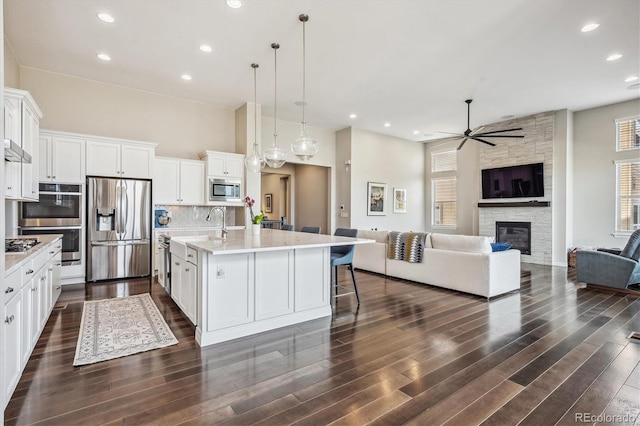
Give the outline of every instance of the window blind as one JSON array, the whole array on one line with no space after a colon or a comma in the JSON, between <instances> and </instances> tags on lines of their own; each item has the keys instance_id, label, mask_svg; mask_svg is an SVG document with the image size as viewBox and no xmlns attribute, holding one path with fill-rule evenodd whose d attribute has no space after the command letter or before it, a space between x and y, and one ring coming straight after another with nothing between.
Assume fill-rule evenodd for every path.
<instances>
[{"instance_id":1,"label":"window blind","mask_svg":"<svg viewBox=\"0 0 640 426\"><path fill-rule=\"evenodd\" d=\"M616 137L617 143L616 150L621 151L640 148L640 117L637 117L629 119L616 120Z\"/></svg>"},{"instance_id":2,"label":"window blind","mask_svg":"<svg viewBox=\"0 0 640 426\"><path fill-rule=\"evenodd\" d=\"M617 180L617 223L616 230L619 232L630 232L640 228L639 214L640 208L640 161L638 162L626 162L616 164Z\"/></svg>"},{"instance_id":3,"label":"window blind","mask_svg":"<svg viewBox=\"0 0 640 426\"><path fill-rule=\"evenodd\" d=\"M435 152L431 154L431 160L432 172L436 173L438 172L451 171L455 171L457 168L457 150L452 150L450 151Z\"/></svg>"},{"instance_id":4,"label":"window blind","mask_svg":"<svg viewBox=\"0 0 640 426\"><path fill-rule=\"evenodd\" d=\"M432 225L451 226L455 226L457 218L457 182L456 178L446 178L433 180L433 214Z\"/></svg>"}]
</instances>

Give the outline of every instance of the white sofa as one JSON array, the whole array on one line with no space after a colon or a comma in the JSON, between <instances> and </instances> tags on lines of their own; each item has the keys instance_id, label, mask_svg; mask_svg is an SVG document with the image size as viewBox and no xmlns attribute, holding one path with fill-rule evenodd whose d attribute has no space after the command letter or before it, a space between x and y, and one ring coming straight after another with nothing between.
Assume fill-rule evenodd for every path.
<instances>
[{"instance_id":1,"label":"white sofa","mask_svg":"<svg viewBox=\"0 0 640 426\"><path fill-rule=\"evenodd\" d=\"M367 231L363 230L358 232L358 237L375 239L376 243L355 246L354 268L380 273L389 276L441 287L473 294L489 298L520 289L520 253L517 249L492 253L489 238L484 236L469 236L431 233L427 236L422 263L411 263L401 260L388 259L386 231Z\"/></svg>"}]
</instances>

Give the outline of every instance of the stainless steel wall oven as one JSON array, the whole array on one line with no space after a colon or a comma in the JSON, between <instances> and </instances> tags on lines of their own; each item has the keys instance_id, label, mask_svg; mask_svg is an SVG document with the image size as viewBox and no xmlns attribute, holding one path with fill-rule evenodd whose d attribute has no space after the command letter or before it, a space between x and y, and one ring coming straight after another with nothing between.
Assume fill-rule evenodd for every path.
<instances>
[{"instance_id":1,"label":"stainless steel wall oven","mask_svg":"<svg viewBox=\"0 0 640 426\"><path fill-rule=\"evenodd\" d=\"M55 227L82 226L83 207L82 188L80 185L45 183L40 183L39 188L40 193L38 202L25 202L21 203L19 223L20 227Z\"/></svg>"}]
</instances>

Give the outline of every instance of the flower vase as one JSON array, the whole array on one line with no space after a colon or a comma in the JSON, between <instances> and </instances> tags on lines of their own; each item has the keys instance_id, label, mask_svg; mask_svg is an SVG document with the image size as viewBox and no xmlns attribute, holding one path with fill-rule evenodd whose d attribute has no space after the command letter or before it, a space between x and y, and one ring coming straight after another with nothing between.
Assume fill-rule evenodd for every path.
<instances>
[{"instance_id":1,"label":"flower vase","mask_svg":"<svg viewBox=\"0 0 640 426\"><path fill-rule=\"evenodd\" d=\"M253 224L251 225L252 229L252 235L260 235L260 232L261 224Z\"/></svg>"}]
</instances>

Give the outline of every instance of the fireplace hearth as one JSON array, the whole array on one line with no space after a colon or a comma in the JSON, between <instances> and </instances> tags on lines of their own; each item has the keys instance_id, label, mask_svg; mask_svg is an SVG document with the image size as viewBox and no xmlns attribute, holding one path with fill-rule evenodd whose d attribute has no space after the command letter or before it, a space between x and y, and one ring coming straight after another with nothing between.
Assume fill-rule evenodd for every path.
<instances>
[{"instance_id":1,"label":"fireplace hearth","mask_svg":"<svg viewBox=\"0 0 640 426\"><path fill-rule=\"evenodd\" d=\"M522 254L531 255L531 222L496 222L496 236L495 241L501 243L507 243L511 244L512 248L519 250Z\"/></svg>"}]
</instances>

